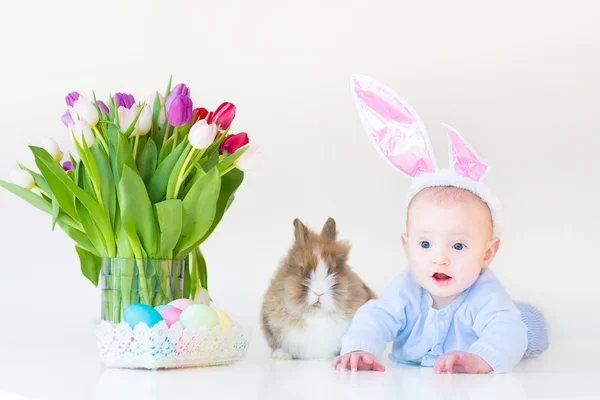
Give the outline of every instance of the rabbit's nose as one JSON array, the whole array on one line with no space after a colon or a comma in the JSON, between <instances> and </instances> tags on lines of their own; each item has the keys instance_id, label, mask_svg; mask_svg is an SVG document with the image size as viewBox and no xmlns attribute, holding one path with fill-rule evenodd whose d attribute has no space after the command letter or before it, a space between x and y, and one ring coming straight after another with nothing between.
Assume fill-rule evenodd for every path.
<instances>
[{"instance_id":1,"label":"rabbit's nose","mask_svg":"<svg viewBox=\"0 0 600 400\"><path fill-rule=\"evenodd\" d=\"M318 293L314 291L312 292L319 297L321 297L324 293L325 292Z\"/></svg>"}]
</instances>

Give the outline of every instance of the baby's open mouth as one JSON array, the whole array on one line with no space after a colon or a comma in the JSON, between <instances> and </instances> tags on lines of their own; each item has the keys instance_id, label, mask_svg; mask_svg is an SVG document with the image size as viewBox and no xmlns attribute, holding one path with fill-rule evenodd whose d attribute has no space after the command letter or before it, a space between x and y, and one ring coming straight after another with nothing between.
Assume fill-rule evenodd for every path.
<instances>
[{"instance_id":1,"label":"baby's open mouth","mask_svg":"<svg viewBox=\"0 0 600 400\"><path fill-rule=\"evenodd\" d=\"M436 283L441 285L449 283L452 279L452 277L446 274L437 272L432 275L432 278Z\"/></svg>"}]
</instances>

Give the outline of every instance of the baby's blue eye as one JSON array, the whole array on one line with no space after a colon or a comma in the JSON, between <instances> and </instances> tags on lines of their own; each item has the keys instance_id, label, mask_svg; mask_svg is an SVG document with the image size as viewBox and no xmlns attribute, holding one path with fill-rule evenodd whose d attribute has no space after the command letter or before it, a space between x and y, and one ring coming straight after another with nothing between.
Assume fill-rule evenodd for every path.
<instances>
[{"instance_id":1,"label":"baby's blue eye","mask_svg":"<svg viewBox=\"0 0 600 400\"><path fill-rule=\"evenodd\" d=\"M463 245L465 244L459 243L455 243L453 246L454 249L457 250L463 250L465 246Z\"/></svg>"},{"instance_id":2,"label":"baby's blue eye","mask_svg":"<svg viewBox=\"0 0 600 400\"><path fill-rule=\"evenodd\" d=\"M427 241L421 241L420 244L421 247L426 249L431 247L431 244Z\"/></svg>"}]
</instances>

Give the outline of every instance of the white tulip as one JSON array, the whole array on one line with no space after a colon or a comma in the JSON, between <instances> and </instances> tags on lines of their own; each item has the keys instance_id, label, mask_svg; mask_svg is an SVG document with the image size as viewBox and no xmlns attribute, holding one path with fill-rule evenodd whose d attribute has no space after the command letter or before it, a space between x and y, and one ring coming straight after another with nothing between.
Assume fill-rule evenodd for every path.
<instances>
[{"instance_id":1,"label":"white tulip","mask_svg":"<svg viewBox=\"0 0 600 400\"><path fill-rule=\"evenodd\" d=\"M210 296L208 290L200 286L197 290L194 298L194 302L197 304L202 304L207 305L209 306L211 302Z\"/></svg>"},{"instance_id":2,"label":"white tulip","mask_svg":"<svg viewBox=\"0 0 600 400\"><path fill-rule=\"evenodd\" d=\"M150 130L152 126L152 111L150 106L146 105L143 109L137 122L134 132L136 135L143 136L147 134Z\"/></svg>"},{"instance_id":3,"label":"white tulip","mask_svg":"<svg viewBox=\"0 0 600 400\"><path fill-rule=\"evenodd\" d=\"M193 125L188 134L188 138L192 146L197 149L205 149L210 146L213 142L216 136L217 132L217 128L215 124L209 124L204 120L200 120Z\"/></svg>"},{"instance_id":4,"label":"white tulip","mask_svg":"<svg viewBox=\"0 0 600 400\"><path fill-rule=\"evenodd\" d=\"M84 140L88 147L90 147L94 144L95 140L95 136L91 129L90 125L84 120L80 120L75 122L75 123L72 127L72 131L77 141L81 144Z\"/></svg>"},{"instance_id":5,"label":"white tulip","mask_svg":"<svg viewBox=\"0 0 600 400\"><path fill-rule=\"evenodd\" d=\"M9 179L12 183L22 187L28 190L30 190L34 187L35 183L34 179L28 171L20 169L16 169L10 172Z\"/></svg>"},{"instance_id":6,"label":"white tulip","mask_svg":"<svg viewBox=\"0 0 600 400\"><path fill-rule=\"evenodd\" d=\"M249 144L249 148L239 157L236 164L237 168L243 171L247 171L255 168L259 163L263 156L262 152L259 146L253 141L253 142Z\"/></svg>"},{"instance_id":7,"label":"white tulip","mask_svg":"<svg viewBox=\"0 0 600 400\"><path fill-rule=\"evenodd\" d=\"M45 137L40 140L40 147L44 148L52 157L55 161L59 162L61 161L63 157L63 153L58 145L52 138L48 137Z\"/></svg>"},{"instance_id":8,"label":"white tulip","mask_svg":"<svg viewBox=\"0 0 600 400\"><path fill-rule=\"evenodd\" d=\"M120 130L123 134L128 130L136 116L138 111L138 107L135 103L130 110L123 106L119 106L118 110L119 124ZM131 136L135 136L136 132L135 128L131 135Z\"/></svg>"},{"instance_id":9,"label":"white tulip","mask_svg":"<svg viewBox=\"0 0 600 400\"><path fill-rule=\"evenodd\" d=\"M73 108L77 115L78 114L80 119L87 121L91 127L95 127L99 120L99 114L97 109L94 104L82 96L80 96L78 100L74 102ZM72 119L76 120L75 118Z\"/></svg>"}]
</instances>

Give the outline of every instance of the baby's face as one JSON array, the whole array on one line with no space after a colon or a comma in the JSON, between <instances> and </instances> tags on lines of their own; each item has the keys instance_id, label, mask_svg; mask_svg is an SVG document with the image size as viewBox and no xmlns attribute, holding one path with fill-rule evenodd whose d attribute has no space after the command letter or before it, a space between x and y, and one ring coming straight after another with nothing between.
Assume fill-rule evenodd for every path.
<instances>
[{"instance_id":1,"label":"baby's face","mask_svg":"<svg viewBox=\"0 0 600 400\"><path fill-rule=\"evenodd\" d=\"M499 239L492 237L492 224L490 212L486 204L470 192L454 188L427 188L420 192L413 200L408 213L407 232L402 238L412 274L416 281L431 294L436 308L442 308L448 305L460 294L476 281L483 267L491 262L499 246Z\"/></svg>"}]
</instances>

